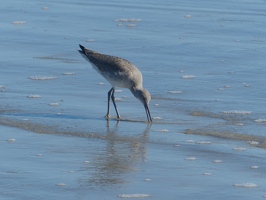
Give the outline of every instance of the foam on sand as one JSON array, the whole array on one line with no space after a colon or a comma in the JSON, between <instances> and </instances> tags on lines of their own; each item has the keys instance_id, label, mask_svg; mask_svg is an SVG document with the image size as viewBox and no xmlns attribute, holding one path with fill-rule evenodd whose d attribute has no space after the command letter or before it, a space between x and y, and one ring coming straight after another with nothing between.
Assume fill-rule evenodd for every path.
<instances>
[{"instance_id":1,"label":"foam on sand","mask_svg":"<svg viewBox=\"0 0 266 200\"><path fill-rule=\"evenodd\" d=\"M26 24L26 21L13 21L12 24L17 25L22 25Z\"/></svg>"},{"instance_id":2,"label":"foam on sand","mask_svg":"<svg viewBox=\"0 0 266 200\"><path fill-rule=\"evenodd\" d=\"M185 75L181 77L184 79L193 79L197 77L194 75Z\"/></svg>"},{"instance_id":3,"label":"foam on sand","mask_svg":"<svg viewBox=\"0 0 266 200\"><path fill-rule=\"evenodd\" d=\"M253 183L240 183L232 185L235 187L249 188L254 188L259 187L255 184Z\"/></svg>"},{"instance_id":4,"label":"foam on sand","mask_svg":"<svg viewBox=\"0 0 266 200\"><path fill-rule=\"evenodd\" d=\"M252 111L238 110L232 110L228 111L224 111L221 113L228 114L232 114L245 115L253 113L252 112Z\"/></svg>"},{"instance_id":5,"label":"foam on sand","mask_svg":"<svg viewBox=\"0 0 266 200\"><path fill-rule=\"evenodd\" d=\"M29 79L34 80L53 80L58 78L55 76L30 76Z\"/></svg>"},{"instance_id":6,"label":"foam on sand","mask_svg":"<svg viewBox=\"0 0 266 200\"><path fill-rule=\"evenodd\" d=\"M123 198L146 198L152 196L148 194L120 194L122 195L118 195L118 197Z\"/></svg>"},{"instance_id":7,"label":"foam on sand","mask_svg":"<svg viewBox=\"0 0 266 200\"><path fill-rule=\"evenodd\" d=\"M40 95L29 95L26 97L35 99L38 98L42 98L42 96Z\"/></svg>"}]
</instances>

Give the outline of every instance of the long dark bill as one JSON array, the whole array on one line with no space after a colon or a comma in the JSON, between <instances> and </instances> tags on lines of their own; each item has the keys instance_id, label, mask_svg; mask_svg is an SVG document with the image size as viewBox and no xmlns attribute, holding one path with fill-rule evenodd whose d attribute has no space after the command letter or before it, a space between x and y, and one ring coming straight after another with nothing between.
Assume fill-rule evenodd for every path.
<instances>
[{"instance_id":1,"label":"long dark bill","mask_svg":"<svg viewBox=\"0 0 266 200\"><path fill-rule=\"evenodd\" d=\"M85 53L85 47L79 44L79 46L83 53L84 51ZM79 49L79 51L80 51L80 50Z\"/></svg>"},{"instance_id":2,"label":"long dark bill","mask_svg":"<svg viewBox=\"0 0 266 200\"><path fill-rule=\"evenodd\" d=\"M85 48L81 45L79 45L79 46L81 50L78 50L81 55L85 58L86 54L85 53Z\"/></svg>"},{"instance_id":3,"label":"long dark bill","mask_svg":"<svg viewBox=\"0 0 266 200\"><path fill-rule=\"evenodd\" d=\"M89 62L91 62L88 55L86 54L86 50L84 46L80 45L79 46L81 50L78 50L82 57Z\"/></svg>"},{"instance_id":4,"label":"long dark bill","mask_svg":"<svg viewBox=\"0 0 266 200\"><path fill-rule=\"evenodd\" d=\"M145 109L147 117L149 123L152 123L152 119L150 113L149 108L147 104L144 104Z\"/></svg>"}]
</instances>

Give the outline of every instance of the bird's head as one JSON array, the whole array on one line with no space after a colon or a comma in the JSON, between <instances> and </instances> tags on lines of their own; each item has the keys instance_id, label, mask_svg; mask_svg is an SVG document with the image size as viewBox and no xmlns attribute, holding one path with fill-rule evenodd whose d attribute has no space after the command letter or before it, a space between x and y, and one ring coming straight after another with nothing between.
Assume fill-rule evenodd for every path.
<instances>
[{"instance_id":1,"label":"bird's head","mask_svg":"<svg viewBox=\"0 0 266 200\"><path fill-rule=\"evenodd\" d=\"M150 100L151 100L151 96L148 90L144 89L145 88L140 88L140 89L132 87L131 91L136 98L140 100L143 105L144 105L147 116L148 121L151 122L152 122L152 120L149 109L148 105Z\"/></svg>"}]
</instances>

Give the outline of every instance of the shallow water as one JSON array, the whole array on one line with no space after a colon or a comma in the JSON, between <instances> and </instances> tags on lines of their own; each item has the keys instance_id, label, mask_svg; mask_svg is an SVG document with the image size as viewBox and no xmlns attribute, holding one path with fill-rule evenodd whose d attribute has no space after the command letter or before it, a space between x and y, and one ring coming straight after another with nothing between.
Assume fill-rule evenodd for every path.
<instances>
[{"instance_id":1,"label":"shallow water","mask_svg":"<svg viewBox=\"0 0 266 200\"><path fill-rule=\"evenodd\" d=\"M2 20L2 35L0 87L0 121L2 125L1 150L5 163L0 165L3 169L0 196L6 199L21 199L22 191L26 191L25 198L33 198L50 195L49 198L63 197L67 199L83 199L97 197L104 199L147 197L157 199L173 199L180 197L196 199L236 197L262 198L265 193L265 138L266 122L264 105L265 97L262 87L265 80L265 26L264 1L225 1L221 2L195 1L142 2L138 1L89 2L81 0L74 2L67 1L61 2L23 2L18 1L6 2L1 6ZM146 122L145 110L127 89L119 88L116 93L117 103L122 119L119 123L113 118L108 122L104 118L107 107L107 96L110 86L77 52L79 43L96 51L125 58L133 62L142 72L145 86L150 92L152 97L150 108L154 123L150 126ZM22 179L22 183L14 193L16 181ZM50 156L45 160L46 156L35 156L41 154ZM20 129L8 128L4 126L16 127ZM47 170L41 168L44 163ZM115 114L113 107L110 114ZM14 142L7 140L15 138Z\"/></svg>"}]
</instances>

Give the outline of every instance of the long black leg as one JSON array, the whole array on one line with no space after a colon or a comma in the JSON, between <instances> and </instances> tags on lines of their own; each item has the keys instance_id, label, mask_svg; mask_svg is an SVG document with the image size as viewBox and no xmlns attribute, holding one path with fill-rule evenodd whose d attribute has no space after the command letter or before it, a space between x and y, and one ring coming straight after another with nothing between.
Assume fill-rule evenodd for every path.
<instances>
[{"instance_id":1,"label":"long black leg","mask_svg":"<svg viewBox=\"0 0 266 200\"><path fill-rule=\"evenodd\" d=\"M113 89L111 94L111 98L116 112L118 120L119 118L120 120L120 116L116 105L115 100L114 94L115 90L116 89L112 88Z\"/></svg>"},{"instance_id":2,"label":"long black leg","mask_svg":"<svg viewBox=\"0 0 266 200\"><path fill-rule=\"evenodd\" d=\"M111 95L114 90L114 88L111 88L108 93L108 104L107 113L105 117L108 118L110 117L110 101Z\"/></svg>"}]
</instances>

